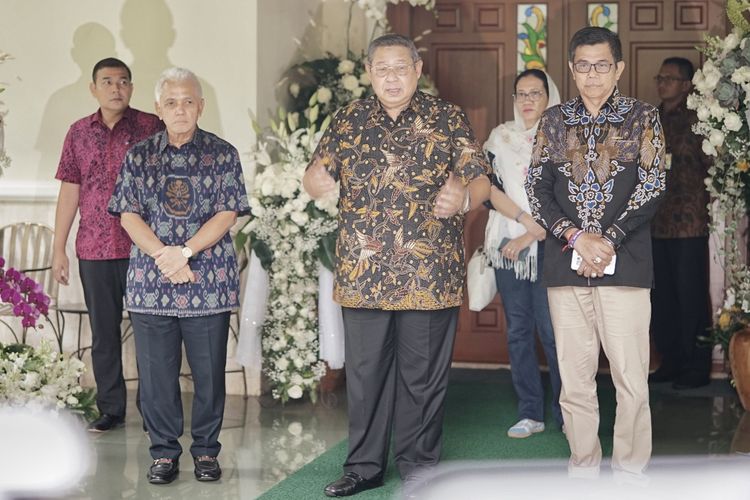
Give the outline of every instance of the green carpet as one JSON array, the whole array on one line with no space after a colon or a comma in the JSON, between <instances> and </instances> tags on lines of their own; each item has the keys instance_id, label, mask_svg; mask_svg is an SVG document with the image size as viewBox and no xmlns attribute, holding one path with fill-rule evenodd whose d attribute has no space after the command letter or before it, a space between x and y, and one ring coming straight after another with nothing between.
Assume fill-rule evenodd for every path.
<instances>
[{"instance_id":1,"label":"green carpet","mask_svg":"<svg viewBox=\"0 0 750 500\"><path fill-rule=\"evenodd\" d=\"M454 460L541 459L568 458L569 452L567 442L548 411L547 430L526 439L513 439L506 436L506 430L517 421L516 402L508 372L453 370L448 391L444 429L443 463ZM346 457L347 443L345 439L261 496L261 500L324 499L323 488L342 474L342 465ZM601 411L601 441L605 456L611 453L614 412L614 392L610 380L606 377L599 381L599 395ZM383 487L364 492L356 496L357 500L383 499L392 498L402 484L393 465L391 458Z\"/></svg>"}]
</instances>

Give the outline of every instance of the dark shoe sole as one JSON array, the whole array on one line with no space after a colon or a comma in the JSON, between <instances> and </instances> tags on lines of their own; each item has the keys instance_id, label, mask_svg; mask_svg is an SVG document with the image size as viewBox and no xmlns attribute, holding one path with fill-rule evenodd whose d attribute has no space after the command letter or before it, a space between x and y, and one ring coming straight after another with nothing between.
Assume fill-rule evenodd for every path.
<instances>
[{"instance_id":1,"label":"dark shoe sole","mask_svg":"<svg viewBox=\"0 0 750 500\"><path fill-rule=\"evenodd\" d=\"M150 484L169 484L173 482L177 477L179 474L179 470L175 472L175 473L171 478L167 479L159 477L149 477L148 480Z\"/></svg>"},{"instance_id":2,"label":"dark shoe sole","mask_svg":"<svg viewBox=\"0 0 750 500\"><path fill-rule=\"evenodd\" d=\"M87 428L88 432L97 433L103 433L119 428L124 427L125 423L126 422L122 422L115 424L110 427L107 429L98 429L91 427Z\"/></svg>"},{"instance_id":3,"label":"dark shoe sole","mask_svg":"<svg viewBox=\"0 0 750 500\"><path fill-rule=\"evenodd\" d=\"M221 477L221 475L217 476L219 477L204 476L196 474L195 476L197 481L204 482L211 482L218 481Z\"/></svg>"}]
</instances>

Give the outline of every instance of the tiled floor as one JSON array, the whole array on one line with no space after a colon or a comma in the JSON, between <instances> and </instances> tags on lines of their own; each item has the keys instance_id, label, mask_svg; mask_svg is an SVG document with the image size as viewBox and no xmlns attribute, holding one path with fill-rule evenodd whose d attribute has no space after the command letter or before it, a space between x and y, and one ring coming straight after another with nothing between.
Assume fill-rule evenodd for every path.
<instances>
[{"instance_id":1,"label":"tiled floor","mask_svg":"<svg viewBox=\"0 0 750 500\"><path fill-rule=\"evenodd\" d=\"M238 396L228 397L221 440L223 447L220 459L225 474L219 483L199 483L193 478L189 452L184 453L181 475L172 485L154 486L147 482L145 472L150 462L147 437L143 433L139 416L134 411L129 415L126 427L102 434L89 436L95 456L91 468L79 490L66 498L85 499L240 499L254 498L319 454L346 437L346 406L342 392L329 395L315 406L308 402L292 403L282 406L265 397L244 399ZM734 393L725 381L713 381L710 387L676 393L666 384L653 386L654 456L681 454L704 456L750 450L750 417L743 412ZM480 378L495 377L506 381L510 375L504 371L477 373ZM184 399L186 411L185 428L189 429L189 416L190 394L185 394ZM456 370L453 377L464 380L474 376L467 370ZM187 451L190 443L189 430L181 442Z\"/></svg>"}]
</instances>

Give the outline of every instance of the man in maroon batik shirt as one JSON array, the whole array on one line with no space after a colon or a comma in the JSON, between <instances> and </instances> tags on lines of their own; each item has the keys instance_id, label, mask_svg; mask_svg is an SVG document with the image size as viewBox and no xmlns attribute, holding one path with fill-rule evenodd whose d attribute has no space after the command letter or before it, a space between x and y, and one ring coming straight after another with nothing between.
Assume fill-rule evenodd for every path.
<instances>
[{"instance_id":1,"label":"man in maroon batik shirt","mask_svg":"<svg viewBox=\"0 0 750 500\"><path fill-rule=\"evenodd\" d=\"M133 90L130 68L117 58L105 58L94 66L90 90L101 108L95 113L79 120L71 126L66 136L56 177L61 183L56 212L53 263L53 277L64 286L69 284L70 269L65 247L76 212L80 210L80 221L76 241L76 252L92 333L92 361L97 390L97 402L101 417L88 427L91 432L103 432L124 424L126 405L126 390L122 368L121 333L120 327L131 243L119 220L107 212L107 205L126 152L134 145L164 128L157 116L130 108L129 103Z\"/></svg>"}]
</instances>

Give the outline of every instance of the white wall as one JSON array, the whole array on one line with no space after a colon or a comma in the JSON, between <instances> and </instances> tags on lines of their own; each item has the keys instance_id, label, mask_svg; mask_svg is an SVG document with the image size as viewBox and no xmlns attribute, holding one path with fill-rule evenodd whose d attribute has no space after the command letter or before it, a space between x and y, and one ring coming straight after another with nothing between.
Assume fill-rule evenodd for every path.
<instances>
[{"instance_id":1,"label":"white wall","mask_svg":"<svg viewBox=\"0 0 750 500\"><path fill-rule=\"evenodd\" d=\"M114 55L131 66L135 88L131 104L142 110L153 111L153 87L160 71L174 64L192 69L202 80L207 107L199 125L222 136L238 148L244 163L255 139L251 126L251 116L267 125L269 111L274 113L286 89L277 85L284 72L293 64L330 52L344 54L348 5L342 0L165 0L0 0L0 50L13 54L14 59L0 65L0 80L8 87L1 97L10 112L6 118L5 146L14 163L0 178L0 226L19 221L43 222L53 227L56 196L59 185L54 176L64 136L72 121L94 112L98 106L87 90L92 67L99 59ZM61 302L83 302L74 254L75 225L67 244L73 273L70 286L61 288ZM351 33L351 49L361 52L370 33L361 11L355 7ZM239 391L238 377L230 377L228 390ZM258 392L257 373L251 376L251 390ZM74 319L67 327L73 332L78 327ZM89 337L88 324L83 324L83 335Z\"/></svg>"}]
</instances>

